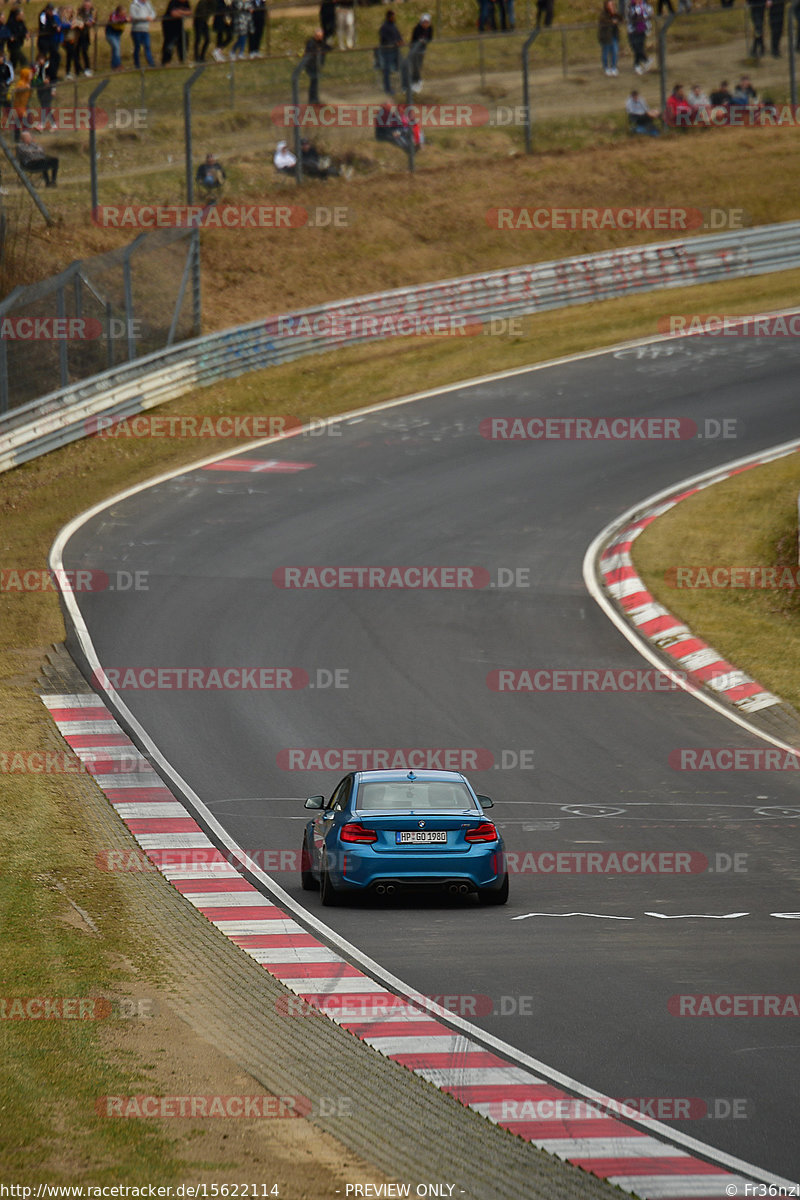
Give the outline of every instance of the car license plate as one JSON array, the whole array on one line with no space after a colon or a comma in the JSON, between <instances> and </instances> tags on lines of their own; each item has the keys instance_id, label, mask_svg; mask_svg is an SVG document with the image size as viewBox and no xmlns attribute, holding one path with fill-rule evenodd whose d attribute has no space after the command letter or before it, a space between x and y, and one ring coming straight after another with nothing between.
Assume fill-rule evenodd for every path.
<instances>
[{"instance_id":1,"label":"car license plate","mask_svg":"<svg viewBox=\"0 0 800 1200\"><path fill-rule=\"evenodd\" d=\"M396 831L396 844L442 844L447 842L447 831Z\"/></svg>"}]
</instances>

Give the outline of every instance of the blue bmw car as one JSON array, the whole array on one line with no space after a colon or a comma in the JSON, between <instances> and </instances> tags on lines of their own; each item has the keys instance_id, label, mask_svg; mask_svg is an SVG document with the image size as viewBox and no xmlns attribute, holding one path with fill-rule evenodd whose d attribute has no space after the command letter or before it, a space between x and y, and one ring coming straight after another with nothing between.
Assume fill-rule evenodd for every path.
<instances>
[{"instance_id":1,"label":"blue bmw car","mask_svg":"<svg viewBox=\"0 0 800 1200\"><path fill-rule=\"evenodd\" d=\"M405 889L438 888L458 897L475 893L482 904L505 905L509 892L503 840L484 810L493 806L490 798L476 794L463 774L440 770L419 771L375 770L349 773L340 781L327 802L322 795L309 797L304 806L316 812L304 831L301 862L301 879L304 890L320 889L323 906L336 905L345 894L370 892L388 897Z\"/></svg>"}]
</instances>

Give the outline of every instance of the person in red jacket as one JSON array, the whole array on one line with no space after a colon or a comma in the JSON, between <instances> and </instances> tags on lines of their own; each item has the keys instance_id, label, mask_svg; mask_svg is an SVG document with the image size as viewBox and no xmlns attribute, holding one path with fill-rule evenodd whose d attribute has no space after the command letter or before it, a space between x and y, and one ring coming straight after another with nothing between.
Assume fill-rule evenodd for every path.
<instances>
[{"instance_id":1,"label":"person in red jacket","mask_svg":"<svg viewBox=\"0 0 800 1200\"><path fill-rule=\"evenodd\" d=\"M682 84L676 84L666 102L665 120L668 126L675 128L688 128L693 122L693 108L686 96Z\"/></svg>"}]
</instances>

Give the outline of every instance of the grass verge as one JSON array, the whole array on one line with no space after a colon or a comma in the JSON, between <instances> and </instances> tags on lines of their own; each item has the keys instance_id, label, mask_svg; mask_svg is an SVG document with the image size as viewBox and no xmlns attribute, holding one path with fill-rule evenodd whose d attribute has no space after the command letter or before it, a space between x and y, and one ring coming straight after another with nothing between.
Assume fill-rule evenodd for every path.
<instances>
[{"instance_id":1,"label":"grass verge","mask_svg":"<svg viewBox=\"0 0 800 1200\"><path fill-rule=\"evenodd\" d=\"M666 571L673 566L700 567L788 567L796 581L798 561L798 493L800 489L800 458L793 454L725 480L683 501L650 525L635 543L635 563L653 596L726 658L796 708L800 707L800 677L796 668L800 657L800 594L796 588L678 588L670 584Z\"/></svg>"}]
</instances>

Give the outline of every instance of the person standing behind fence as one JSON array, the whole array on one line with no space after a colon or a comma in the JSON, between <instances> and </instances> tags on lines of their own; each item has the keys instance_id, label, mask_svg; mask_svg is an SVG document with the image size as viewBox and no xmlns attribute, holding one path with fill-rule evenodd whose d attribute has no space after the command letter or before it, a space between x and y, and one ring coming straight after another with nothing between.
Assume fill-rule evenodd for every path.
<instances>
[{"instance_id":1,"label":"person standing behind fence","mask_svg":"<svg viewBox=\"0 0 800 1200\"><path fill-rule=\"evenodd\" d=\"M784 0L766 0L770 30L771 48L771 54L773 58L781 58L780 44L784 28L785 14L785 5Z\"/></svg>"},{"instance_id":2,"label":"person standing behind fence","mask_svg":"<svg viewBox=\"0 0 800 1200\"><path fill-rule=\"evenodd\" d=\"M32 87L36 95L39 112L39 125L42 129L48 124L52 124L52 109L54 90L54 80L49 59L43 53L39 53L34 67L31 81Z\"/></svg>"},{"instance_id":3,"label":"person standing behind fence","mask_svg":"<svg viewBox=\"0 0 800 1200\"><path fill-rule=\"evenodd\" d=\"M6 57L4 48L0 48L0 108L2 108L2 129L7 129L9 122L9 117L11 106L11 89L15 76L13 67Z\"/></svg>"},{"instance_id":4,"label":"person standing behind fence","mask_svg":"<svg viewBox=\"0 0 800 1200\"><path fill-rule=\"evenodd\" d=\"M391 77L393 72L397 72L399 67L399 49L403 44L403 38L396 24L394 10L387 10L385 19L379 30L379 57L383 81L383 89L386 95L392 95Z\"/></svg>"},{"instance_id":5,"label":"person standing behind fence","mask_svg":"<svg viewBox=\"0 0 800 1200\"><path fill-rule=\"evenodd\" d=\"M494 5L491 0L478 0L479 9L478 22L478 28L479 32L484 32L488 27L495 32L496 26Z\"/></svg>"},{"instance_id":6,"label":"person standing behind fence","mask_svg":"<svg viewBox=\"0 0 800 1200\"><path fill-rule=\"evenodd\" d=\"M335 0L321 0L319 11L319 23L326 41L334 37L336 27L336 9Z\"/></svg>"},{"instance_id":7,"label":"person standing behind fence","mask_svg":"<svg viewBox=\"0 0 800 1200\"><path fill-rule=\"evenodd\" d=\"M155 67L151 46L150 24L158 18L150 0L131 0L129 13L131 24L131 32L133 43L133 62L136 69L140 69L140 56L143 51L148 67Z\"/></svg>"},{"instance_id":8,"label":"person standing behind fence","mask_svg":"<svg viewBox=\"0 0 800 1200\"><path fill-rule=\"evenodd\" d=\"M210 22L213 18L216 7L216 0L198 0L195 9L193 19L194 51L194 63L204 63L210 40Z\"/></svg>"},{"instance_id":9,"label":"person standing behind fence","mask_svg":"<svg viewBox=\"0 0 800 1200\"><path fill-rule=\"evenodd\" d=\"M267 13L266 0L251 0L251 13L252 29L248 41L248 51L251 59L261 57L261 46L266 24Z\"/></svg>"},{"instance_id":10,"label":"person standing behind fence","mask_svg":"<svg viewBox=\"0 0 800 1200\"><path fill-rule=\"evenodd\" d=\"M233 0L233 22L234 42L230 56L231 61L244 58L249 36L252 30L252 23L248 0Z\"/></svg>"},{"instance_id":11,"label":"person standing behind fence","mask_svg":"<svg viewBox=\"0 0 800 1200\"><path fill-rule=\"evenodd\" d=\"M629 42L634 58L634 69L637 74L641 74L650 69L651 63L647 56L646 49L646 39L651 27L652 9L646 0L631 0L627 9L627 27Z\"/></svg>"},{"instance_id":12,"label":"person standing behind fence","mask_svg":"<svg viewBox=\"0 0 800 1200\"><path fill-rule=\"evenodd\" d=\"M316 30L313 36L307 40L304 52L304 56L306 60L304 68L309 80L308 105L320 105L319 88L319 76L324 65L326 55L331 48L325 41L322 28Z\"/></svg>"},{"instance_id":13,"label":"person standing behind fence","mask_svg":"<svg viewBox=\"0 0 800 1200\"><path fill-rule=\"evenodd\" d=\"M92 30L96 24L96 14L92 0L83 0L77 11L76 18L76 23L78 30L77 48L78 52L78 71L82 70L85 77L92 77L93 73L89 64L89 51L91 43Z\"/></svg>"},{"instance_id":14,"label":"person standing behind fence","mask_svg":"<svg viewBox=\"0 0 800 1200\"><path fill-rule=\"evenodd\" d=\"M341 51L354 49L355 43L355 23L354 0L336 0L336 26L338 45Z\"/></svg>"},{"instance_id":15,"label":"person standing behind fence","mask_svg":"<svg viewBox=\"0 0 800 1200\"><path fill-rule=\"evenodd\" d=\"M13 113L14 139L17 144L20 140L20 133L27 123L27 111L32 91L31 83L33 72L28 66L20 69L18 78L12 88L11 97Z\"/></svg>"},{"instance_id":16,"label":"person standing behind fence","mask_svg":"<svg viewBox=\"0 0 800 1200\"><path fill-rule=\"evenodd\" d=\"M605 0L598 21L598 40L601 46L602 68L607 76L618 76L617 64L618 58L619 35L618 30L621 18L615 6L614 0Z\"/></svg>"},{"instance_id":17,"label":"person standing behind fence","mask_svg":"<svg viewBox=\"0 0 800 1200\"><path fill-rule=\"evenodd\" d=\"M215 60L219 62L225 61L224 48L228 46L233 36L231 10L227 0L216 0L216 5L212 27L216 37L216 46L212 53Z\"/></svg>"},{"instance_id":18,"label":"person standing behind fence","mask_svg":"<svg viewBox=\"0 0 800 1200\"><path fill-rule=\"evenodd\" d=\"M751 20L753 28L753 41L751 49L751 57L758 59L764 55L763 29L765 10L765 0L747 0Z\"/></svg>"},{"instance_id":19,"label":"person standing behind fence","mask_svg":"<svg viewBox=\"0 0 800 1200\"><path fill-rule=\"evenodd\" d=\"M105 29L105 35L111 50L111 71L118 71L122 69L121 60L121 38L128 20L127 13L121 4L117 4L108 18Z\"/></svg>"},{"instance_id":20,"label":"person standing behind fence","mask_svg":"<svg viewBox=\"0 0 800 1200\"><path fill-rule=\"evenodd\" d=\"M182 64L185 60L184 40L185 38L183 21L185 17L191 16L191 8L182 0L167 0L167 7L161 20L162 30L162 48L161 61L162 65L168 65L172 60L173 51L177 53L178 59Z\"/></svg>"},{"instance_id":21,"label":"person standing behind fence","mask_svg":"<svg viewBox=\"0 0 800 1200\"><path fill-rule=\"evenodd\" d=\"M428 46L433 38L433 30L430 14L424 13L412 31L408 60L410 67L410 80L412 91L418 94L422 89L422 78L421 74L424 56ZM406 89L409 81L404 71L403 85Z\"/></svg>"},{"instance_id":22,"label":"person standing behind fence","mask_svg":"<svg viewBox=\"0 0 800 1200\"><path fill-rule=\"evenodd\" d=\"M18 6L10 11L6 23L8 34L8 52L11 63L15 70L19 65L22 57L23 47L28 35L28 30Z\"/></svg>"},{"instance_id":23,"label":"person standing behind fence","mask_svg":"<svg viewBox=\"0 0 800 1200\"><path fill-rule=\"evenodd\" d=\"M57 54L58 34L60 24L57 20L53 3L48 3L39 15L37 26L37 52L44 55L48 60Z\"/></svg>"}]
</instances>

